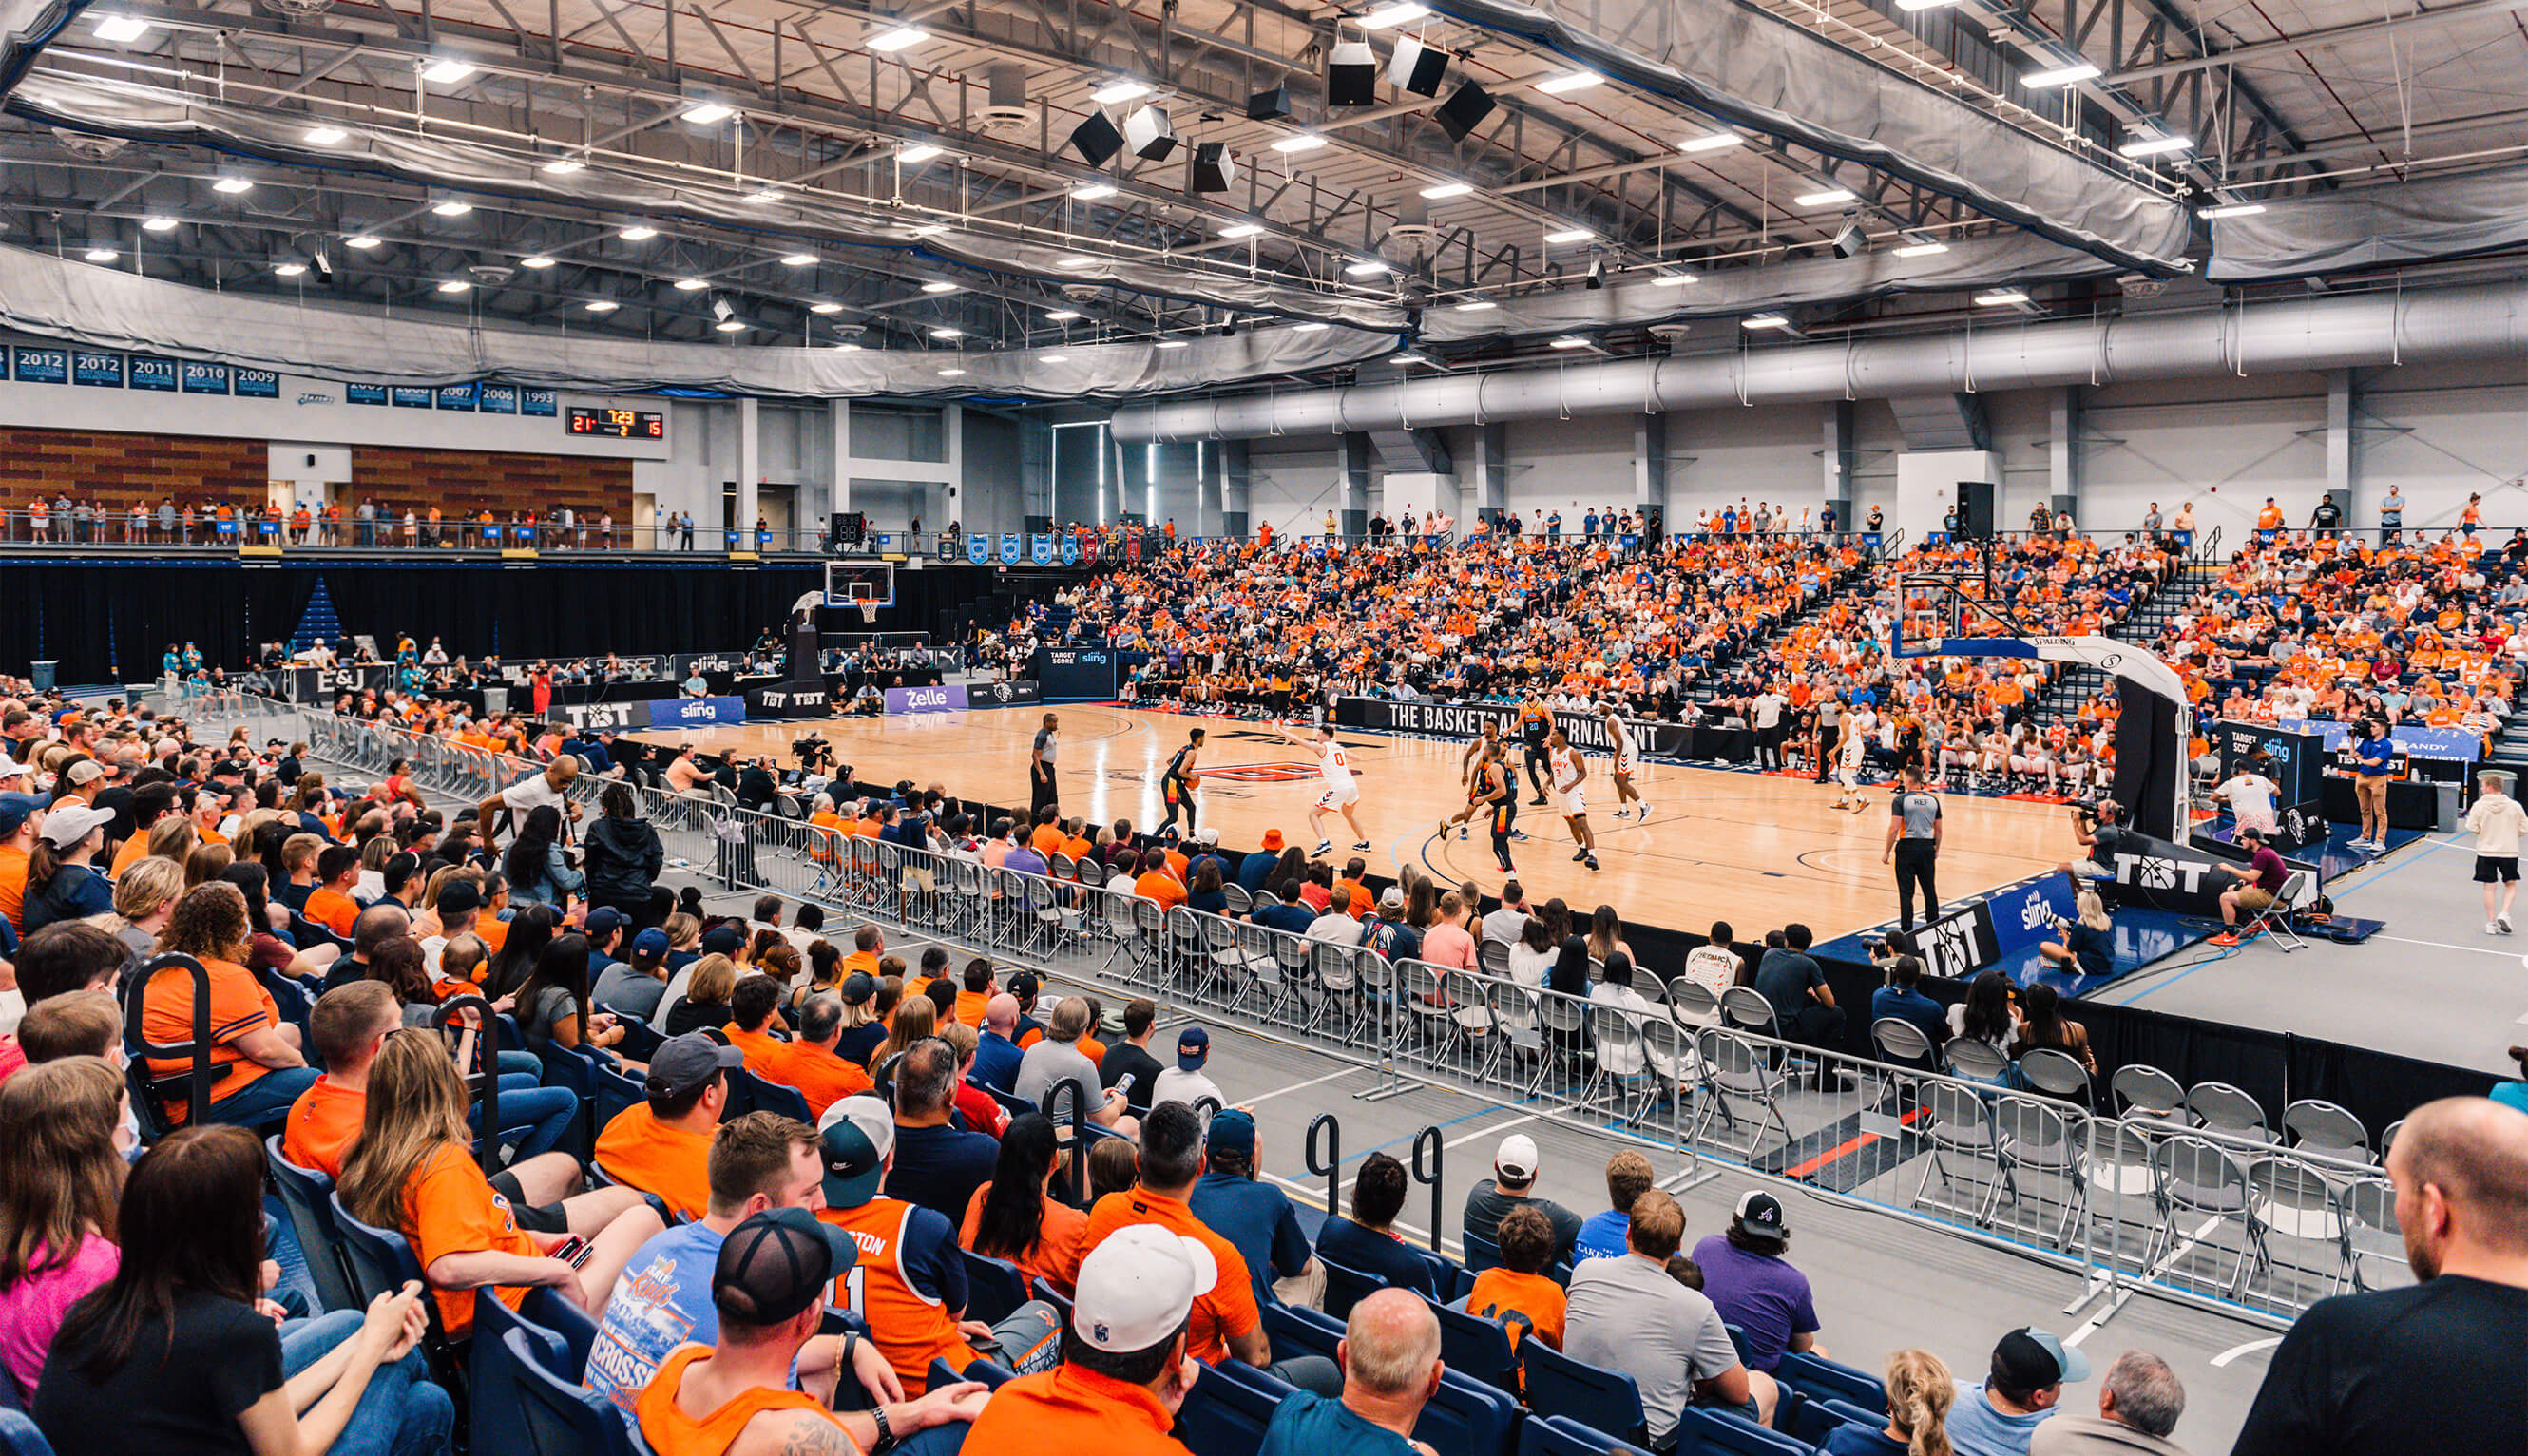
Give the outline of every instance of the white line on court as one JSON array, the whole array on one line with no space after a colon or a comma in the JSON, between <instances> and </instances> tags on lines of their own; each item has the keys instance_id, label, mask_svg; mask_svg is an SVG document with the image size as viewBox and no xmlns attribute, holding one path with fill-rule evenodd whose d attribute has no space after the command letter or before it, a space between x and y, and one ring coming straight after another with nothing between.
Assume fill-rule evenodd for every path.
<instances>
[{"instance_id":1,"label":"white line on court","mask_svg":"<svg viewBox=\"0 0 2528 1456\"><path fill-rule=\"evenodd\" d=\"M2461 945L2393 936L2382 933L2372 935L2371 939L2455 951L2489 955L2509 959L2514 958L2515 952L2505 948Z\"/></svg>"},{"instance_id":2,"label":"white line on court","mask_svg":"<svg viewBox=\"0 0 2528 1456\"><path fill-rule=\"evenodd\" d=\"M2209 1364L2216 1368L2226 1367L2238 1357L2281 1344L2281 1335L2249 1341L2233 1347L2212 1358Z\"/></svg>"},{"instance_id":3,"label":"white line on court","mask_svg":"<svg viewBox=\"0 0 2528 1456\"><path fill-rule=\"evenodd\" d=\"M1238 1099L1237 1106L1251 1106L1371 1068L1344 1066L1334 1071L1300 1082L1249 1097Z\"/></svg>"}]
</instances>

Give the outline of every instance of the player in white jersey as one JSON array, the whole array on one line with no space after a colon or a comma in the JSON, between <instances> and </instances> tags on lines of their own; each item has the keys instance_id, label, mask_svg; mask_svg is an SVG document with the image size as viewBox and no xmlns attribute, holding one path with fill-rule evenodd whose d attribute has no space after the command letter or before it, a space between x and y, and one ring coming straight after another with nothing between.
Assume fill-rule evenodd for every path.
<instances>
[{"instance_id":1,"label":"player in white jersey","mask_svg":"<svg viewBox=\"0 0 2528 1456\"><path fill-rule=\"evenodd\" d=\"M1860 790L1860 779L1868 749L1865 738L1860 732L1846 732L1838 742L1836 779L1839 790L1835 807L1849 808L1856 812L1867 811L1867 800Z\"/></svg>"},{"instance_id":2,"label":"player in white jersey","mask_svg":"<svg viewBox=\"0 0 2528 1456\"><path fill-rule=\"evenodd\" d=\"M1618 806L1612 817L1623 819L1634 811L1623 806L1628 803L1638 804L1640 817L1645 823L1652 808L1631 781L1636 765L1636 747L1613 702L1602 705L1602 718L1612 754L1610 777L1618 799Z\"/></svg>"},{"instance_id":3,"label":"player in white jersey","mask_svg":"<svg viewBox=\"0 0 2528 1456\"><path fill-rule=\"evenodd\" d=\"M1547 739L1547 759L1551 781L1559 801L1558 810L1565 819L1579 852L1572 857L1575 862L1583 862L1594 871L1600 867L1595 856L1594 835L1588 824L1584 785L1587 771L1585 759L1557 727Z\"/></svg>"},{"instance_id":4,"label":"player in white jersey","mask_svg":"<svg viewBox=\"0 0 2528 1456\"><path fill-rule=\"evenodd\" d=\"M1355 835L1354 851L1368 852L1372 847L1353 810L1359 800L1359 790L1348 763L1346 749L1337 741L1332 726L1320 724L1307 737L1293 731L1286 722L1275 725L1287 740L1309 749L1318 757L1326 788L1309 811L1308 819L1311 830L1320 836L1311 857L1322 858L1333 854L1333 845L1322 829L1327 810L1339 810Z\"/></svg>"}]
</instances>

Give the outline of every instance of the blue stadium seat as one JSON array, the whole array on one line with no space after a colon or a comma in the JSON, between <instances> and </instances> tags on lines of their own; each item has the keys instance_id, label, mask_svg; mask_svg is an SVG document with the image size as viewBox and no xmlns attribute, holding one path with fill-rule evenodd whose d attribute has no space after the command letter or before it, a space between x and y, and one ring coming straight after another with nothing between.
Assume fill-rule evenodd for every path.
<instances>
[{"instance_id":1,"label":"blue stadium seat","mask_svg":"<svg viewBox=\"0 0 2528 1456\"><path fill-rule=\"evenodd\" d=\"M592 1065L591 1073L593 1083L595 1110L593 1124L600 1132L619 1114L647 1099L641 1082L626 1075L614 1067Z\"/></svg>"},{"instance_id":2,"label":"blue stadium seat","mask_svg":"<svg viewBox=\"0 0 2528 1456\"><path fill-rule=\"evenodd\" d=\"M1539 1340L1522 1340L1520 1348L1528 1406L1540 1416L1559 1416L1639 1445L1647 1442L1646 1423L1638 1387L1630 1376L1595 1367L1563 1355Z\"/></svg>"},{"instance_id":3,"label":"blue stadium seat","mask_svg":"<svg viewBox=\"0 0 2528 1456\"><path fill-rule=\"evenodd\" d=\"M1474 1275L1466 1267L1439 1253L1414 1246L1413 1251L1430 1267L1433 1286L1439 1301L1445 1304L1460 1303L1471 1288Z\"/></svg>"},{"instance_id":4,"label":"blue stadium seat","mask_svg":"<svg viewBox=\"0 0 2528 1456\"><path fill-rule=\"evenodd\" d=\"M803 1096L797 1089L762 1078L742 1068L729 1071L729 1095L722 1114L723 1122L754 1112L769 1112L814 1125L816 1119Z\"/></svg>"},{"instance_id":5,"label":"blue stadium seat","mask_svg":"<svg viewBox=\"0 0 2528 1456\"><path fill-rule=\"evenodd\" d=\"M1241 1379L1221 1376L1207 1367L1185 1400L1179 1416L1182 1438L1195 1456L1255 1456L1279 1400Z\"/></svg>"},{"instance_id":6,"label":"blue stadium seat","mask_svg":"<svg viewBox=\"0 0 2528 1456\"><path fill-rule=\"evenodd\" d=\"M55 1456L54 1450L30 1418L16 1409L0 1409L0 1456Z\"/></svg>"},{"instance_id":7,"label":"blue stadium seat","mask_svg":"<svg viewBox=\"0 0 2528 1456\"><path fill-rule=\"evenodd\" d=\"M487 1287L476 1289L474 1334L468 1346L468 1451L476 1453L525 1452L532 1448L522 1429L524 1398L517 1366L523 1361L556 1373L569 1357L561 1337L524 1319ZM504 1338L513 1332L523 1337L513 1343Z\"/></svg>"},{"instance_id":8,"label":"blue stadium seat","mask_svg":"<svg viewBox=\"0 0 2528 1456\"><path fill-rule=\"evenodd\" d=\"M547 1041L536 1049L542 1067L540 1078L543 1085L573 1091L580 1099L580 1110L563 1145L585 1162L593 1151L596 1129L597 1066L591 1052Z\"/></svg>"},{"instance_id":9,"label":"blue stadium seat","mask_svg":"<svg viewBox=\"0 0 2528 1456\"><path fill-rule=\"evenodd\" d=\"M967 1380L977 1381L994 1388L1017 1378L1014 1372L989 1360L978 1358L973 1361L961 1372L944 1358L934 1358L925 1374L927 1388L934 1390L946 1384Z\"/></svg>"},{"instance_id":10,"label":"blue stadium seat","mask_svg":"<svg viewBox=\"0 0 2528 1456\"><path fill-rule=\"evenodd\" d=\"M1385 1278L1337 1263L1320 1253L1315 1256L1325 1272L1325 1286L1322 1302L1323 1312L1339 1321L1347 1319L1353 1305L1370 1294L1389 1286Z\"/></svg>"},{"instance_id":11,"label":"blue stadium seat","mask_svg":"<svg viewBox=\"0 0 2528 1456\"><path fill-rule=\"evenodd\" d=\"M1318 1311L1274 1303L1263 1308L1263 1325L1276 1359L1285 1359L1296 1354L1318 1354L1332 1361L1336 1356L1336 1346L1343 1336L1343 1324Z\"/></svg>"},{"instance_id":12,"label":"blue stadium seat","mask_svg":"<svg viewBox=\"0 0 2528 1456\"><path fill-rule=\"evenodd\" d=\"M1414 1436L1437 1451L1478 1456L1514 1456L1516 1431L1521 1420L1521 1409L1515 1395L1465 1377L1454 1370L1445 1370L1440 1389L1424 1407L1414 1429Z\"/></svg>"},{"instance_id":13,"label":"blue stadium seat","mask_svg":"<svg viewBox=\"0 0 2528 1456\"><path fill-rule=\"evenodd\" d=\"M1704 1456L1816 1456L1810 1444L1743 1418L1723 1414L1709 1408L1690 1406L1681 1413L1677 1430L1676 1448L1680 1451L1694 1450Z\"/></svg>"},{"instance_id":14,"label":"blue stadium seat","mask_svg":"<svg viewBox=\"0 0 2528 1456\"><path fill-rule=\"evenodd\" d=\"M1847 1425L1857 1425L1873 1431L1883 1430L1887 1420L1885 1413L1872 1413L1847 1401L1836 1399L1800 1398L1789 1387L1785 1387L1782 1405L1775 1417L1775 1425L1800 1440L1818 1446L1836 1430Z\"/></svg>"},{"instance_id":15,"label":"blue stadium seat","mask_svg":"<svg viewBox=\"0 0 2528 1456\"><path fill-rule=\"evenodd\" d=\"M966 1317L989 1325L996 1325L1028 1300L1028 1276L1014 1265L1002 1260L961 1249L969 1280L969 1295Z\"/></svg>"},{"instance_id":16,"label":"blue stadium seat","mask_svg":"<svg viewBox=\"0 0 2528 1456\"><path fill-rule=\"evenodd\" d=\"M1498 1245L1492 1240L1467 1231L1460 1236L1464 1253L1463 1267L1473 1274L1498 1266L1501 1262Z\"/></svg>"},{"instance_id":17,"label":"blue stadium seat","mask_svg":"<svg viewBox=\"0 0 2528 1456\"><path fill-rule=\"evenodd\" d=\"M1883 1418L1888 1407L1883 1381L1857 1369L1809 1354L1793 1352L1784 1355L1774 1374L1777 1380L1812 1399L1841 1399Z\"/></svg>"},{"instance_id":18,"label":"blue stadium seat","mask_svg":"<svg viewBox=\"0 0 2528 1456\"><path fill-rule=\"evenodd\" d=\"M363 1303L413 1280L427 1284L421 1265L409 1241L398 1231L371 1227L349 1215L338 1190L328 1201L353 1283ZM435 1299L425 1297L421 1302L430 1329L424 1345L435 1371L447 1376L456 1365Z\"/></svg>"},{"instance_id":19,"label":"blue stadium seat","mask_svg":"<svg viewBox=\"0 0 2528 1456\"><path fill-rule=\"evenodd\" d=\"M519 1419L514 1426L520 1444L497 1450L474 1449L469 1456L632 1456L625 1425L611 1404L600 1399L575 1380L565 1380L538 1365L528 1348L528 1331L513 1328L502 1337L510 1347L510 1370L519 1406Z\"/></svg>"},{"instance_id":20,"label":"blue stadium seat","mask_svg":"<svg viewBox=\"0 0 2528 1456\"><path fill-rule=\"evenodd\" d=\"M1530 1417L1520 1428L1517 1449L1518 1456L1650 1456L1646 1448L1564 1418Z\"/></svg>"},{"instance_id":21,"label":"blue stadium seat","mask_svg":"<svg viewBox=\"0 0 2528 1456\"><path fill-rule=\"evenodd\" d=\"M1517 1361L1505 1326L1499 1322L1466 1313L1450 1304L1435 1306L1441 1327L1443 1360L1449 1371L1499 1389L1514 1392L1519 1389Z\"/></svg>"},{"instance_id":22,"label":"blue stadium seat","mask_svg":"<svg viewBox=\"0 0 2528 1456\"><path fill-rule=\"evenodd\" d=\"M363 1308L366 1301L359 1298L343 1259L342 1246L331 1214L333 1180L323 1172L290 1164L282 1153L283 1137L277 1134L265 1140L269 1166L315 1287L320 1305L326 1311Z\"/></svg>"},{"instance_id":23,"label":"blue stadium seat","mask_svg":"<svg viewBox=\"0 0 2528 1456\"><path fill-rule=\"evenodd\" d=\"M1057 1310L1064 1325L1068 1326L1073 1310L1073 1300L1062 1294L1041 1277L1029 1280L1029 1292L1032 1298L1046 1302Z\"/></svg>"}]
</instances>

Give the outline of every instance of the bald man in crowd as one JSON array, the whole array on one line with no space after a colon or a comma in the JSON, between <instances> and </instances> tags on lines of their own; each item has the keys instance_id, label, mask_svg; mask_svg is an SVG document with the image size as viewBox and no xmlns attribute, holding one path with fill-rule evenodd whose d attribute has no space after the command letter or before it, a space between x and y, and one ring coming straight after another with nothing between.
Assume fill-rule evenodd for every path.
<instances>
[{"instance_id":1,"label":"bald man in crowd","mask_svg":"<svg viewBox=\"0 0 2528 1456\"><path fill-rule=\"evenodd\" d=\"M2528 1348L2528 1114L2480 1098L2450 1098L2429 1103L2409 1116L2386 1159L2398 1222L2417 1285L2330 1298L2306 1310L2276 1350L2233 1456L2401 1456L2422 1452L2517 1452L2528 1447L2528 1380L2521 1378L2521 1351Z\"/></svg>"},{"instance_id":2,"label":"bald man in crowd","mask_svg":"<svg viewBox=\"0 0 2528 1456\"><path fill-rule=\"evenodd\" d=\"M1411 1436L1423 1408L1439 1389L1443 1374L1440 1326L1428 1303L1415 1293L1384 1288L1354 1304L1336 1356L1344 1376L1340 1399L1300 1391L1280 1401L1256 1456L1392 1456L1407 1452L1435 1456L1432 1448Z\"/></svg>"}]
</instances>

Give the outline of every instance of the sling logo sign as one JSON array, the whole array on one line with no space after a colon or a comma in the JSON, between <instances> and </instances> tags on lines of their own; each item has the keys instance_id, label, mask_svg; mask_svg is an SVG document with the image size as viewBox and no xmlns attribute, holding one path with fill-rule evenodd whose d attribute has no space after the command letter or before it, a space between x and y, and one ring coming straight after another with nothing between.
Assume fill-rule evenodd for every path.
<instances>
[{"instance_id":1,"label":"sling logo sign","mask_svg":"<svg viewBox=\"0 0 2528 1456\"><path fill-rule=\"evenodd\" d=\"M2055 913L2053 907L2048 903L2041 891L2030 891L2021 907L2021 923L2023 930L2034 930L2051 923Z\"/></svg>"}]
</instances>

